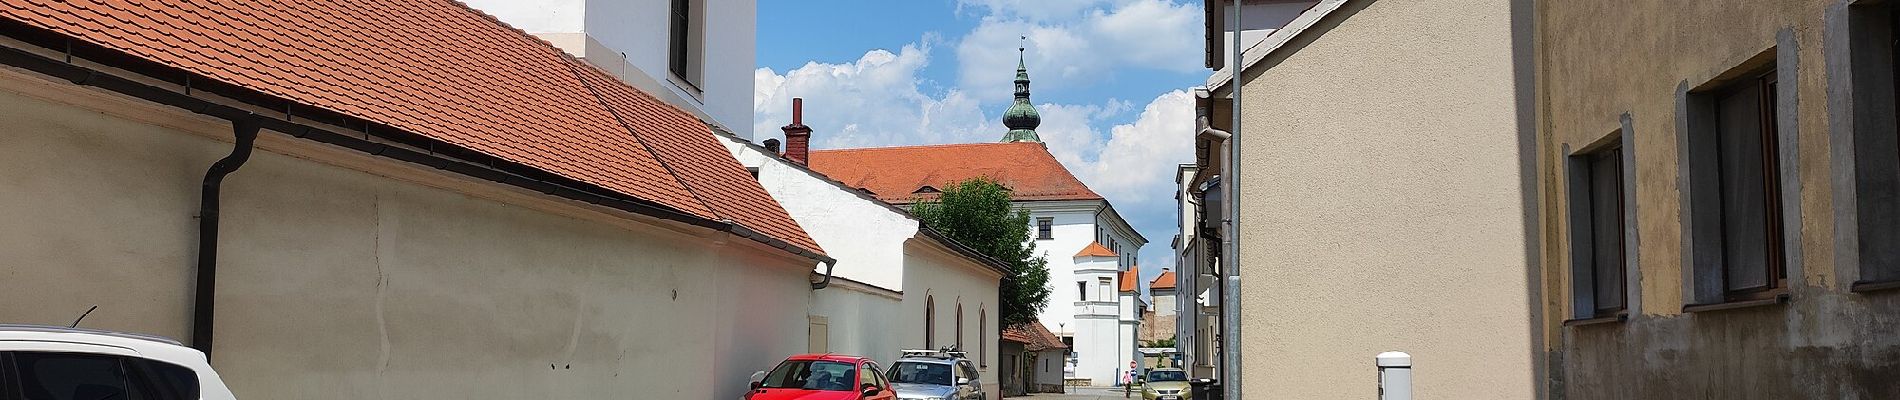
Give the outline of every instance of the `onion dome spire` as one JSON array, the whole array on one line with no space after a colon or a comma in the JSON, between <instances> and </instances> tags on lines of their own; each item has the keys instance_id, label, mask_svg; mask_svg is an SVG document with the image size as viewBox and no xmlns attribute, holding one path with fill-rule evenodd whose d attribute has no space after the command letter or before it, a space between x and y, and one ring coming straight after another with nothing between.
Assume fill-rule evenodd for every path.
<instances>
[{"instance_id":1,"label":"onion dome spire","mask_svg":"<svg viewBox=\"0 0 1900 400\"><path fill-rule=\"evenodd\" d=\"M1024 48L1019 46L1019 64L1016 71L1014 101L1003 115L1003 123L1010 129L1002 139L1001 142L1041 142L1035 130L1040 124L1040 116L1029 100L1030 96L1029 87L1030 82L1024 61Z\"/></svg>"}]
</instances>

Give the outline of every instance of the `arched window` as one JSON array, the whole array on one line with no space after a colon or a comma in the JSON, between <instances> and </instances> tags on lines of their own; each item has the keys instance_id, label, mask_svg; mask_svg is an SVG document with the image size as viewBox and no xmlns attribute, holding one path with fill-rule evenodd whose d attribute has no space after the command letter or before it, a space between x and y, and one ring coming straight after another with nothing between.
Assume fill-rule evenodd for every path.
<instances>
[{"instance_id":1,"label":"arched window","mask_svg":"<svg viewBox=\"0 0 1900 400\"><path fill-rule=\"evenodd\" d=\"M934 296L927 296L926 302L925 319L925 349L934 349L935 345L934 336L935 338L934 310Z\"/></svg>"},{"instance_id":2,"label":"arched window","mask_svg":"<svg viewBox=\"0 0 1900 400\"><path fill-rule=\"evenodd\" d=\"M964 351L964 317L963 307L959 301L956 307L955 328L955 335L954 342L958 351Z\"/></svg>"},{"instance_id":3,"label":"arched window","mask_svg":"<svg viewBox=\"0 0 1900 400\"><path fill-rule=\"evenodd\" d=\"M980 307L979 312L979 350L978 359L981 366L987 367L987 344L989 343L987 337L987 311L985 307Z\"/></svg>"}]
</instances>

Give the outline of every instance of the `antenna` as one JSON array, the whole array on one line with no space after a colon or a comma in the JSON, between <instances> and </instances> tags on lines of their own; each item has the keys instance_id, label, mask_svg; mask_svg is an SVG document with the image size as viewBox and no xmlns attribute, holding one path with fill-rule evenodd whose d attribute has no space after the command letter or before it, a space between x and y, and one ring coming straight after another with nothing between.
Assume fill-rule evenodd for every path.
<instances>
[{"instance_id":1,"label":"antenna","mask_svg":"<svg viewBox=\"0 0 1900 400\"><path fill-rule=\"evenodd\" d=\"M93 305L74 321L72 323L68 328L76 328L79 323L87 316L99 307L97 305Z\"/></svg>"}]
</instances>

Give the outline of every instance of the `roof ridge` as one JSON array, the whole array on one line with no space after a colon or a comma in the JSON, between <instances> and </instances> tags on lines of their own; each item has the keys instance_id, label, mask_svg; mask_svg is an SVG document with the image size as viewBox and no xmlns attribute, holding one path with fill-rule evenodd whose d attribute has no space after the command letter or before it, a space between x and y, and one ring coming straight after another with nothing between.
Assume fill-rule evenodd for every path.
<instances>
[{"instance_id":1,"label":"roof ridge","mask_svg":"<svg viewBox=\"0 0 1900 400\"><path fill-rule=\"evenodd\" d=\"M574 78L583 86L602 108L604 108L627 133L631 135L636 142L667 171L668 175L681 185L692 198L706 208L709 213L723 222L733 221L721 214L717 208L711 206L670 164L668 160L652 148L640 134L627 123L618 110L614 108L582 74L576 65L578 61L571 55L561 52L564 61Z\"/></svg>"},{"instance_id":2,"label":"roof ridge","mask_svg":"<svg viewBox=\"0 0 1900 400\"><path fill-rule=\"evenodd\" d=\"M1012 145L1035 144L1040 145L1040 142L980 142L976 143L956 143L934 144L870 147L845 148L839 149L812 149L811 152L849 152L872 151L930 148L961 147L968 147L998 145Z\"/></svg>"}]
</instances>

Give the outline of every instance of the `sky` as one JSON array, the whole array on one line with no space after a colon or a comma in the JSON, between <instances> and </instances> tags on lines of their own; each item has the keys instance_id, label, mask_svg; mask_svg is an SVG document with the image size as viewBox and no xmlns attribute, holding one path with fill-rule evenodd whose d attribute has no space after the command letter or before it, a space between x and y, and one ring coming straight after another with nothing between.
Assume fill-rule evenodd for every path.
<instances>
[{"instance_id":1,"label":"sky","mask_svg":"<svg viewBox=\"0 0 1900 400\"><path fill-rule=\"evenodd\" d=\"M1150 241L1139 253L1145 283L1174 262L1169 242L1178 231L1173 193L1175 165L1192 162L1193 98L1189 88L1202 84L1209 73L1203 66L1201 2L1190 0L759 0L757 69L755 73L754 140L782 137L777 127L789 122L791 97L805 97L805 122L815 129L812 146L818 149L998 141L1006 130L999 118L1012 99L1012 84L1021 46L1031 80L1032 99L1043 118L1038 133L1054 155L1091 188L1109 199L1119 213Z\"/></svg>"}]
</instances>

